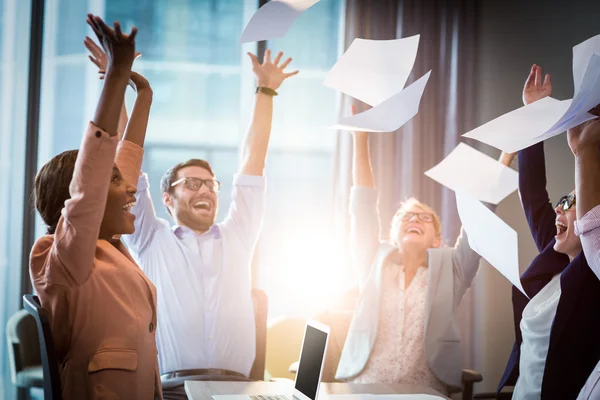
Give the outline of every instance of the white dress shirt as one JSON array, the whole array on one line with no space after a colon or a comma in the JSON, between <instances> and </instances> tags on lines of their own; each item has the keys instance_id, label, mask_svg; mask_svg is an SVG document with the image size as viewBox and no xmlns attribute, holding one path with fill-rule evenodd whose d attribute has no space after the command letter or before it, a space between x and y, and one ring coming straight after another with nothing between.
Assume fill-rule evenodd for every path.
<instances>
[{"instance_id":1,"label":"white dress shirt","mask_svg":"<svg viewBox=\"0 0 600 400\"><path fill-rule=\"evenodd\" d=\"M558 274L535 296L531 300L525 308L520 325L522 336L521 352L519 366L519 376L513 392L513 399L518 400L525 399L529 400L540 399L542 383L550 339L551 330L560 298L561 293L560 274Z\"/></svg>"},{"instance_id":2,"label":"white dress shirt","mask_svg":"<svg viewBox=\"0 0 600 400\"><path fill-rule=\"evenodd\" d=\"M215 368L232 370L248 376L255 358L255 327L253 303L251 295L251 276L250 263L260 231L265 211L266 189L266 179L262 176L238 175L234 177L232 201L227 217L222 223L214 225L201 236L183 226L171 227L168 221L157 218L150 195L147 175L143 173L139 178L136 197L137 203L131 210L136 215L134 235L125 235L123 239L133 257L157 288L158 302L157 345L161 373L186 369Z\"/></svg>"}]
</instances>

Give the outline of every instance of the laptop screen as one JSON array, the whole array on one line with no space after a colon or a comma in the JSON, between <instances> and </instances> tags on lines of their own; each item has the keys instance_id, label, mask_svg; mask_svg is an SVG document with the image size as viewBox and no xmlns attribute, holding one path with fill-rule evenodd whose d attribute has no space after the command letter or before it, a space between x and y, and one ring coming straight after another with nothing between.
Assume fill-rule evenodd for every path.
<instances>
[{"instance_id":1,"label":"laptop screen","mask_svg":"<svg viewBox=\"0 0 600 400\"><path fill-rule=\"evenodd\" d=\"M315 400L316 395L319 383L321 368L325 354L328 333L320 330L310 325L307 325L301 354L300 357L298 369L296 376L295 388L309 398Z\"/></svg>"}]
</instances>

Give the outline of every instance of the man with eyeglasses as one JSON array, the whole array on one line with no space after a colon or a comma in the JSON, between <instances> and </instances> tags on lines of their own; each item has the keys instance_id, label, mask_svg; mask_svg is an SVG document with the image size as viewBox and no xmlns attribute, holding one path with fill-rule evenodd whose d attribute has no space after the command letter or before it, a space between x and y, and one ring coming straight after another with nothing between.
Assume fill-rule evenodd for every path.
<instances>
[{"instance_id":1,"label":"man with eyeglasses","mask_svg":"<svg viewBox=\"0 0 600 400\"><path fill-rule=\"evenodd\" d=\"M157 218L149 191L147 174L141 175L137 185L136 205L130 210L136 217L134 234L123 238L134 258L157 288L158 300L157 344L164 399L186 398L183 386L183 380L206 379L209 375L213 379L244 380L249 376L255 357L255 328L250 265L265 213L266 183L263 175L272 122L273 99L283 81L299 72L284 73L292 58L280 64L282 53L278 54L272 62L269 49L261 65L255 55L249 54L257 81L253 118L241 148L241 166L233 181L232 201L226 218L220 223L215 223L219 203L218 194L220 185L209 163L205 160L193 159L176 165L166 172L161 181L162 200L174 222L174 227L166 220Z\"/></svg>"},{"instance_id":2,"label":"man with eyeglasses","mask_svg":"<svg viewBox=\"0 0 600 400\"><path fill-rule=\"evenodd\" d=\"M590 208L589 191L583 199L577 197L594 187L599 175L590 174L582 181L580 160L576 155L576 192L562 197L554 206L550 203L546 186L545 160L543 142L519 151L519 191L523 207L533 238L540 253L521 276L521 283L529 298L513 286L512 295L516 339L498 390L506 386L514 386L513 399L575 399L600 358L600 313L597 308L600 303L600 282L590 267L589 260L597 260L597 250L587 251L581 242L589 241L590 221L594 216L585 215ZM551 95L552 86L548 74L542 83L542 72L539 66L533 65L523 91L523 100L526 105ZM578 152L573 141L589 124L585 123L568 131L569 143L574 153Z\"/></svg>"}]
</instances>

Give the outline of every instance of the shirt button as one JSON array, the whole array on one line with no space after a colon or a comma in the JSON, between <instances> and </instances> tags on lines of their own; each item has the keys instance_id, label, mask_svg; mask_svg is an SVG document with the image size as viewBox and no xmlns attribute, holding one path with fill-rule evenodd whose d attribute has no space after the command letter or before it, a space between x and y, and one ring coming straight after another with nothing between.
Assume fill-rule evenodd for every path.
<instances>
[{"instance_id":1,"label":"shirt button","mask_svg":"<svg viewBox=\"0 0 600 400\"><path fill-rule=\"evenodd\" d=\"M151 334L154 330L154 324L151 322L149 326L149 331Z\"/></svg>"},{"instance_id":2,"label":"shirt button","mask_svg":"<svg viewBox=\"0 0 600 400\"><path fill-rule=\"evenodd\" d=\"M100 131L96 131L95 134L96 137L99 138L101 137L101 133Z\"/></svg>"}]
</instances>

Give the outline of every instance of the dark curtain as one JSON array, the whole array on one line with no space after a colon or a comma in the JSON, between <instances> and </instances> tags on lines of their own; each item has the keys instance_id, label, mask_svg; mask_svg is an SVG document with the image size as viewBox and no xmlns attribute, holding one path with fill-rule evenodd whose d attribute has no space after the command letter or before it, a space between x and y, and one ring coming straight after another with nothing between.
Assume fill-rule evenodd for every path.
<instances>
[{"instance_id":1,"label":"dark curtain","mask_svg":"<svg viewBox=\"0 0 600 400\"><path fill-rule=\"evenodd\" d=\"M460 229L460 225L453 192L443 187L424 175L425 171L440 162L460 141L460 135L474 128L474 77L477 19L477 0L454 1L432 0L347 0L346 12L345 49L357 38L384 40L407 37L420 34L419 49L413 70L406 87L432 69L432 74L424 93L417 116L395 133L370 133L371 154L376 182L379 192L379 207L383 237L387 237L392 216L403 199L413 196L435 208L442 219L444 245L453 246ZM335 194L336 209L344 226L348 227L348 199L351 182L351 135L347 132L339 132L337 144ZM472 363L472 294L468 293L463 302L461 311L463 338L465 342L465 361L468 368ZM352 100L344 95L341 104L340 115L348 115Z\"/></svg>"}]
</instances>

